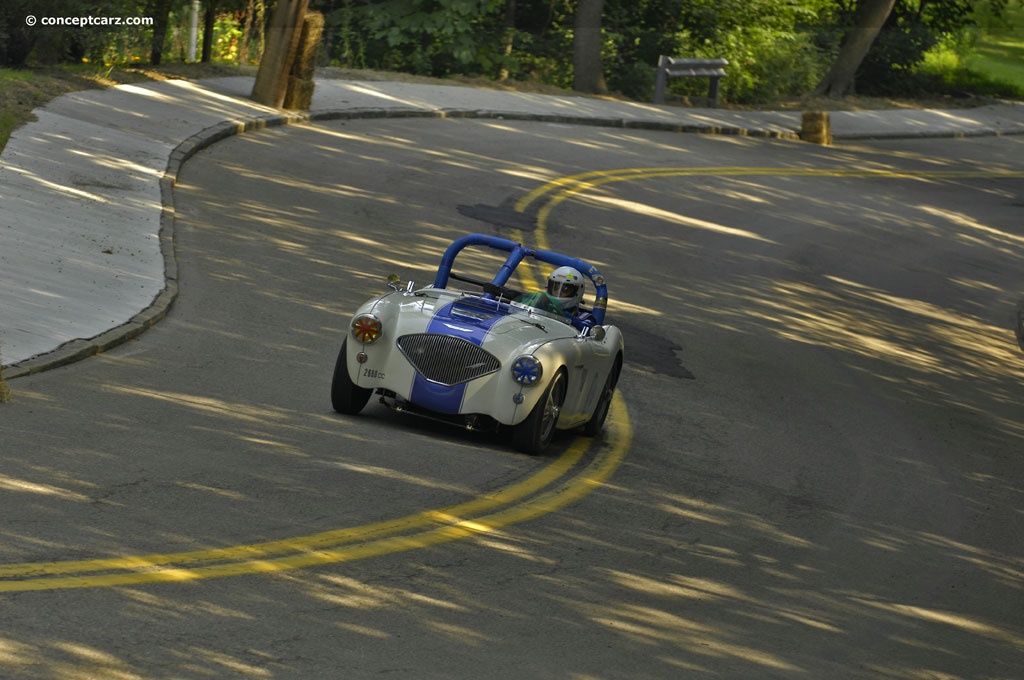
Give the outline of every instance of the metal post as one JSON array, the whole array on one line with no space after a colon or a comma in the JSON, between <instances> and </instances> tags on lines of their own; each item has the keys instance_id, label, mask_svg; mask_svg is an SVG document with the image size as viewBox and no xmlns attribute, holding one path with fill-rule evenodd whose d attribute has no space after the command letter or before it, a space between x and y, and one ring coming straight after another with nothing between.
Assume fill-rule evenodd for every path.
<instances>
[{"instance_id":1,"label":"metal post","mask_svg":"<svg viewBox=\"0 0 1024 680\"><path fill-rule=\"evenodd\" d=\"M653 103L660 104L664 102L664 97L667 80L667 75L666 70L668 57L664 55L660 55L657 70L655 91Z\"/></svg>"}]
</instances>

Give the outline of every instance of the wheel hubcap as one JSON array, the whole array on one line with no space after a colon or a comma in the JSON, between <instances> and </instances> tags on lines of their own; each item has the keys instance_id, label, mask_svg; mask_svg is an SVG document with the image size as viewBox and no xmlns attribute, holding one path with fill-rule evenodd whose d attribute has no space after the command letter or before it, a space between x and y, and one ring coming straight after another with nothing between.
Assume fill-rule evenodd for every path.
<instances>
[{"instance_id":1,"label":"wheel hubcap","mask_svg":"<svg viewBox=\"0 0 1024 680\"><path fill-rule=\"evenodd\" d=\"M559 416L561 408L561 401L563 393L561 378L556 378L558 381L549 394L545 407L542 431L543 438L547 440L553 432Z\"/></svg>"}]
</instances>

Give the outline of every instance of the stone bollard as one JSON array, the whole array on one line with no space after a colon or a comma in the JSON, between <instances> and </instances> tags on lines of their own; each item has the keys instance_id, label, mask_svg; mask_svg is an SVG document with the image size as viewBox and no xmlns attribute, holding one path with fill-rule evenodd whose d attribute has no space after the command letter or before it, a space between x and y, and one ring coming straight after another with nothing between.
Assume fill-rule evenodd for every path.
<instances>
[{"instance_id":1,"label":"stone bollard","mask_svg":"<svg viewBox=\"0 0 1024 680\"><path fill-rule=\"evenodd\" d=\"M802 126L800 134L800 138L804 141L824 145L830 145L832 142L832 135L830 130L829 115L827 112L814 111L804 111L802 119Z\"/></svg>"},{"instance_id":2,"label":"stone bollard","mask_svg":"<svg viewBox=\"0 0 1024 680\"><path fill-rule=\"evenodd\" d=\"M314 76L319 45L325 22L324 15L318 12L308 12L304 18L301 33L293 62L289 74L283 108L291 110L310 110L314 89Z\"/></svg>"}]
</instances>

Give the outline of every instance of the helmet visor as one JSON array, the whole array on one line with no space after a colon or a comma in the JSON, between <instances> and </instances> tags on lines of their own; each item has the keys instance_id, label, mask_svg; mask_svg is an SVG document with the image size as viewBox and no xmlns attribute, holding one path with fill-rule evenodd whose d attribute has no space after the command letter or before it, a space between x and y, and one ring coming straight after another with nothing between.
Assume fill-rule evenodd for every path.
<instances>
[{"instance_id":1,"label":"helmet visor","mask_svg":"<svg viewBox=\"0 0 1024 680\"><path fill-rule=\"evenodd\" d=\"M557 298L567 299L568 298L575 298L580 288L580 284L550 280L548 284L548 293Z\"/></svg>"}]
</instances>

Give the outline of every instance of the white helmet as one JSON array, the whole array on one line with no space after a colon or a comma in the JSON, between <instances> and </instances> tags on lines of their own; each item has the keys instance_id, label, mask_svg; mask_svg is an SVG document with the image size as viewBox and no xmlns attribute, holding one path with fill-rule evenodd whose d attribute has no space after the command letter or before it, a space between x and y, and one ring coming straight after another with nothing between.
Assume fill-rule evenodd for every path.
<instances>
[{"instance_id":1,"label":"white helmet","mask_svg":"<svg viewBox=\"0 0 1024 680\"><path fill-rule=\"evenodd\" d=\"M585 283L583 275L577 270L571 267L563 266L554 270L549 277L547 289L548 294L556 298L566 311L573 312L581 304L585 289Z\"/></svg>"}]
</instances>

